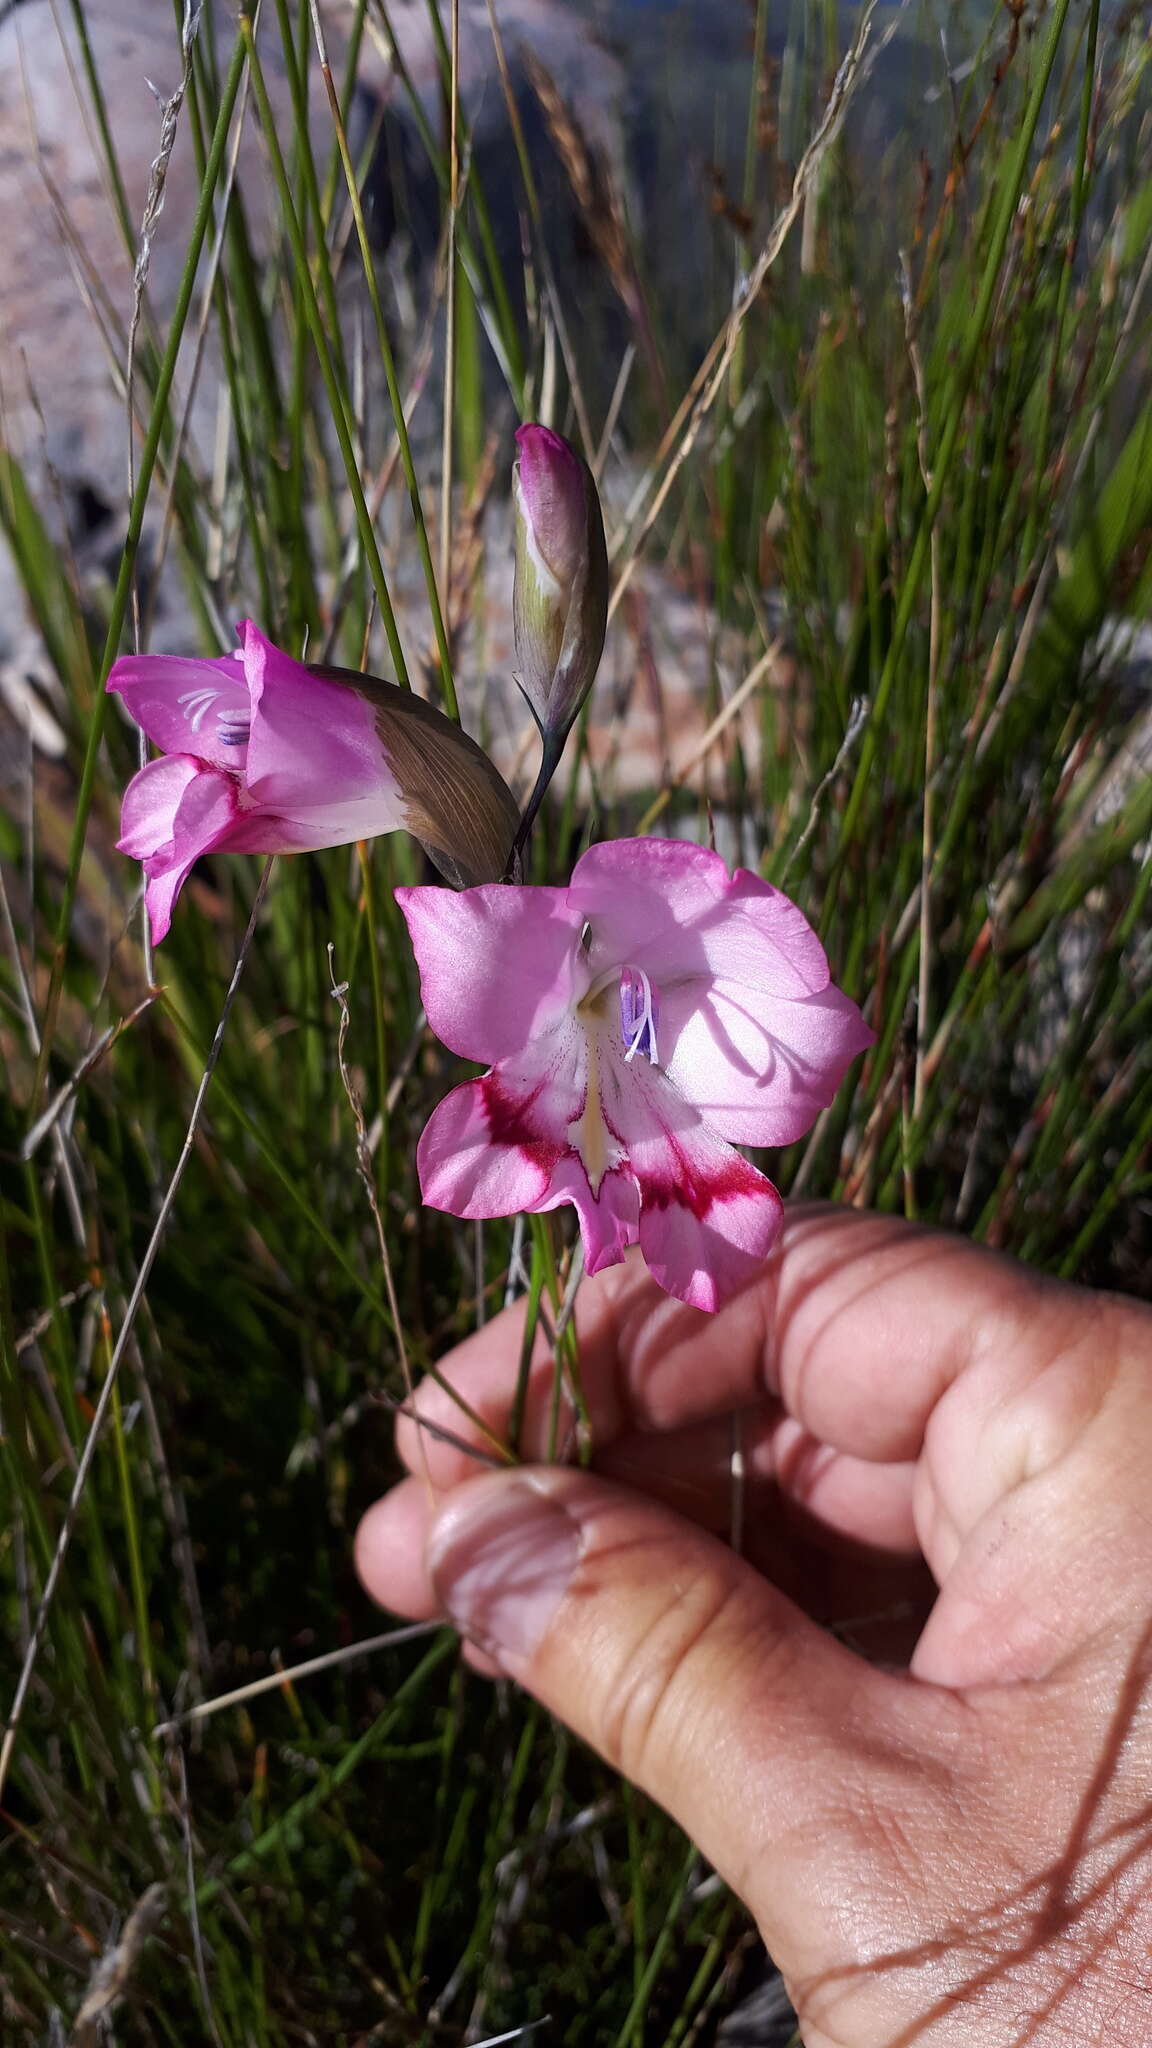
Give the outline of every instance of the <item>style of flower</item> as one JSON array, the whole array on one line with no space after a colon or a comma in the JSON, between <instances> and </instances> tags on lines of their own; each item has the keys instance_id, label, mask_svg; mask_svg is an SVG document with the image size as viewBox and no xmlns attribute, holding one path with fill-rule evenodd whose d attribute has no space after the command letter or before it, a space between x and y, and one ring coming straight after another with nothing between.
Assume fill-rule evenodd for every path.
<instances>
[{"instance_id":1,"label":"style of flower","mask_svg":"<svg viewBox=\"0 0 1152 2048\"><path fill-rule=\"evenodd\" d=\"M120 658L106 684L161 753L132 778L123 800L119 850L142 862L153 942L165 938L174 902L196 859L211 852L281 853L321 849L404 828L416 835L447 878L461 885L499 879L505 868L518 821L517 805L486 755L454 723L410 692L372 676L294 662L245 620L237 653L211 659L151 655Z\"/></svg>"},{"instance_id":2,"label":"style of flower","mask_svg":"<svg viewBox=\"0 0 1152 2048\"><path fill-rule=\"evenodd\" d=\"M478 887L456 894L432 886L396 890L414 945L428 1021L448 1047L490 1070L453 1090L435 1110L420 1139L417 1160L423 1198L429 1205L469 1219L575 1205L590 1273L616 1263L636 1241L661 1288L712 1312L754 1275L780 1229L782 1203L772 1183L733 1147L785 1145L803 1134L832 1099L851 1059L873 1040L855 1004L831 984L824 948L798 908L786 896L744 869L731 874L717 855L685 842L644 837L596 845L578 860L568 887Z\"/></svg>"}]
</instances>

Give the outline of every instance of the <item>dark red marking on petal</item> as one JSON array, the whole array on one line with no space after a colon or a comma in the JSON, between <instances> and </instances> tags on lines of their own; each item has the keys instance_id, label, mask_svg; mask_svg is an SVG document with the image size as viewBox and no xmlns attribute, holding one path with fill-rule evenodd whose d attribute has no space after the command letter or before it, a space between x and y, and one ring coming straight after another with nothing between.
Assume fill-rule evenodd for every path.
<instances>
[{"instance_id":1,"label":"dark red marking on petal","mask_svg":"<svg viewBox=\"0 0 1152 2048\"><path fill-rule=\"evenodd\" d=\"M740 1196L758 1196L774 1191L770 1182L733 1150L723 1165L712 1171L700 1171L669 1132L666 1136L668 1147L675 1157L679 1171L678 1176L649 1174L637 1175L643 1207L662 1211L675 1205L688 1210L702 1223L716 1205Z\"/></svg>"},{"instance_id":2,"label":"dark red marking on petal","mask_svg":"<svg viewBox=\"0 0 1152 2048\"><path fill-rule=\"evenodd\" d=\"M490 1138L493 1144L515 1148L548 1179L569 1148L535 1128L531 1116L532 1108L543 1089L543 1082L528 1096L511 1095L502 1088L497 1069L481 1077L479 1082Z\"/></svg>"}]
</instances>

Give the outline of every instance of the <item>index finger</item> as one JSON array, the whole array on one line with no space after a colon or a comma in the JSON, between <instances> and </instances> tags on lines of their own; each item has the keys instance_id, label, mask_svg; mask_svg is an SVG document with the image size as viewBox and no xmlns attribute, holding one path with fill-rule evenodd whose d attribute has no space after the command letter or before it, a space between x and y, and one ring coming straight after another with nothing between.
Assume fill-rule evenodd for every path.
<instances>
[{"instance_id":1,"label":"index finger","mask_svg":"<svg viewBox=\"0 0 1152 2048\"><path fill-rule=\"evenodd\" d=\"M576 1309L581 1381L597 1447L634 1432L669 1430L756 1405L773 1395L815 1438L856 1457L892 1464L918 1456L928 1418L948 1386L977 1357L1000 1345L1007 1363L1030 1348L1040 1319L1071 1315L1078 1292L963 1239L892 1217L825 1205L799 1205L787 1211L781 1237L756 1280L711 1317L663 1294L637 1257L582 1283ZM505 1439L514 1402L525 1309L518 1303L456 1348L440 1370L498 1437ZM401 1418L396 1442L404 1463L439 1486L450 1486L476 1468L467 1451ZM541 1333L534 1349L520 1448L527 1458L548 1454L554 1367L550 1348ZM426 1381L416 1397L420 1415L466 1444L480 1440L445 1388Z\"/></svg>"}]
</instances>

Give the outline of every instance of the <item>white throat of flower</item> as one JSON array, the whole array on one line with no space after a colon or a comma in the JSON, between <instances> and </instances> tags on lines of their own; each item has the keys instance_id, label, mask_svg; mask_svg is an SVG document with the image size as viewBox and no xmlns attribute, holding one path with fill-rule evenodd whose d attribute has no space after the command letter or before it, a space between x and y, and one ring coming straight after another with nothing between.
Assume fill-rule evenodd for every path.
<instances>
[{"instance_id":1,"label":"white throat of flower","mask_svg":"<svg viewBox=\"0 0 1152 2048\"><path fill-rule=\"evenodd\" d=\"M612 994L617 998L624 1064L630 1065L638 1053L646 1055L652 1065L658 1065L657 1028L659 1000L644 969L631 964L606 970L596 978L575 1007L575 1017L584 1032L586 1049L586 1097L580 1117L569 1126L568 1135L583 1162L593 1194L597 1195L605 1173L623 1163L626 1153L607 1125L602 1105L601 1058L606 1049L604 1041L613 1021Z\"/></svg>"}]
</instances>

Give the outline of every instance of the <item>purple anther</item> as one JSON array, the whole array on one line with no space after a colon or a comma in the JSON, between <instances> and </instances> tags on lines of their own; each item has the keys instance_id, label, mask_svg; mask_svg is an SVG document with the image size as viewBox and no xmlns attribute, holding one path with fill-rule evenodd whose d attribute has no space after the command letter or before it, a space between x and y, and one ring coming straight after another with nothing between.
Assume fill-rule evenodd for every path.
<instances>
[{"instance_id":1,"label":"purple anther","mask_svg":"<svg viewBox=\"0 0 1152 2048\"><path fill-rule=\"evenodd\" d=\"M620 986L621 1024L625 1045L625 1061L630 1063L638 1051L645 1054L653 1065L659 1063L656 1037L658 1004L648 976L642 968L627 966L621 971Z\"/></svg>"}]
</instances>

